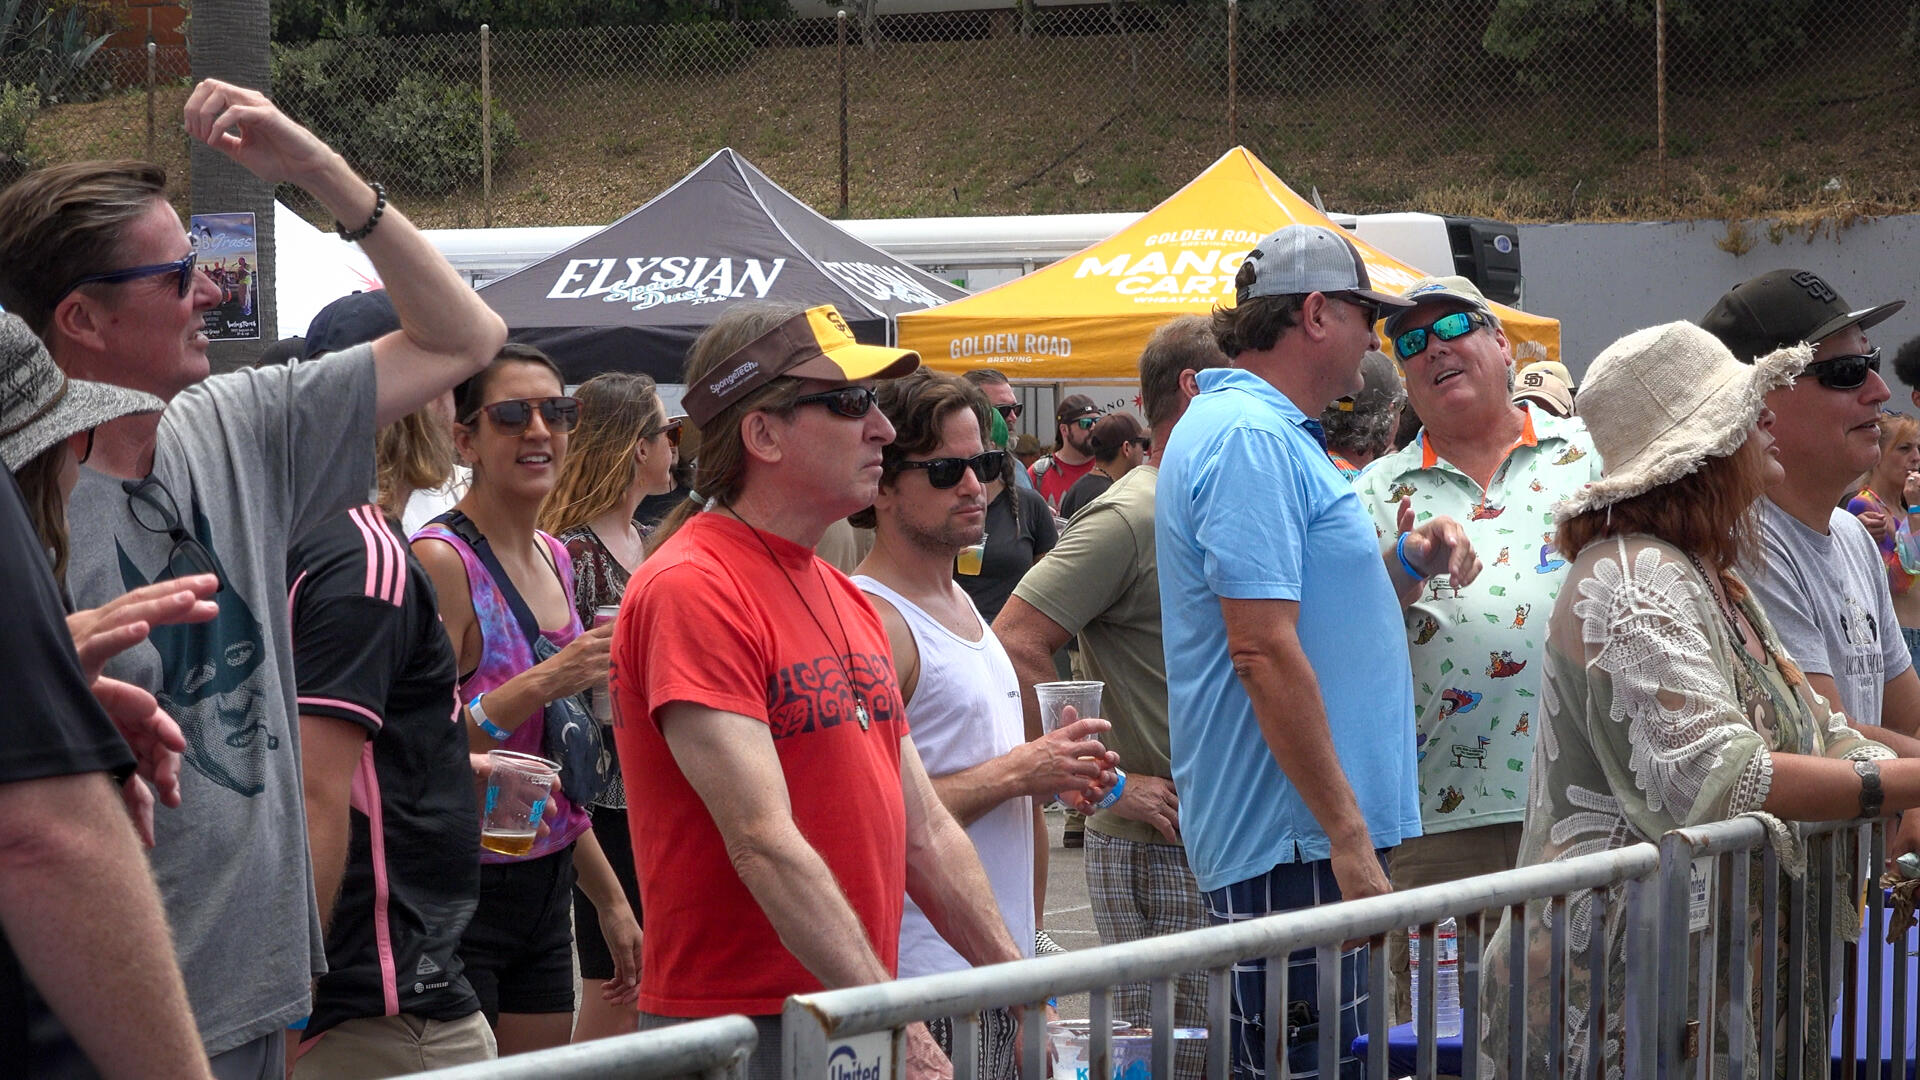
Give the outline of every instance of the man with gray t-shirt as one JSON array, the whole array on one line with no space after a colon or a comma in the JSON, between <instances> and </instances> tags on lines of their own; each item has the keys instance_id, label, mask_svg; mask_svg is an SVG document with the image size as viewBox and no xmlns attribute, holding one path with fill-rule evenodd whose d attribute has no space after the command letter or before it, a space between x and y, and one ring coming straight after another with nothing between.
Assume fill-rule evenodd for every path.
<instances>
[{"instance_id":1,"label":"man with gray t-shirt","mask_svg":"<svg viewBox=\"0 0 1920 1080\"><path fill-rule=\"evenodd\" d=\"M1878 548L1862 524L1839 505L1860 475L1874 467L1879 455L1877 420L1890 391L1879 374L1879 351L1871 347L1863 332L1901 309L1904 300L1853 310L1821 276L1785 268L1746 281L1722 296L1701 323L1745 363L1781 347L1806 342L1814 346L1814 359L1792 385L1771 391L1765 400L1774 417L1771 435L1786 477L1760 502L1761 565L1742 568L1787 650L1817 691L1869 736L1888 745L1904 757L1920 754L1920 683L1899 630ZM1920 849L1920 814L1909 813L1890 847L1892 855Z\"/></svg>"},{"instance_id":2,"label":"man with gray t-shirt","mask_svg":"<svg viewBox=\"0 0 1920 1080\"><path fill-rule=\"evenodd\" d=\"M141 162L79 162L33 172L0 194L0 304L28 321L66 374L148 391L168 402L167 410L102 424L67 508L73 531L68 585L81 606L93 606L147 582L206 571L219 576L218 615L211 623L154 627L149 640L109 663L108 673L151 691L187 735L181 806L156 813L152 868L165 904L195 1020L217 1078L284 1076L283 1029L310 1009L310 983L325 959L307 849L285 587L287 544L306 529L364 500L373 482L373 435L485 367L504 341L505 327L408 221L335 153L256 92L207 79L196 86L185 106L187 133L272 183L295 182L335 215L387 283L402 329L375 342L296 366L209 376L202 314L218 304L221 291L195 267L194 248L166 196L164 171Z\"/></svg>"}]
</instances>

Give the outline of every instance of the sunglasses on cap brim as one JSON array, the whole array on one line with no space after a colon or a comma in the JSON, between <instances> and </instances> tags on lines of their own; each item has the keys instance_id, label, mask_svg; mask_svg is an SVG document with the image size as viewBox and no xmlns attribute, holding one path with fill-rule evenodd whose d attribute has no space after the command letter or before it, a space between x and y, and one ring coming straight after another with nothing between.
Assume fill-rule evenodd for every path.
<instances>
[{"instance_id":1,"label":"sunglasses on cap brim","mask_svg":"<svg viewBox=\"0 0 1920 1080\"><path fill-rule=\"evenodd\" d=\"M1405 360L1418 355L1428 347L1429 335L1443 342L1448 342L1467 335L1477 328L1489 325L1489 319L1484 313L1472 311L1459 311L1442 316L1427 327L1411 329L1397 335L1394 339L1395 352L1400 359Z\"/></svg>"},{"instance_id":2,"label":"sunglasses on cap brim","mask_svg":"<svg viewBox=\"0 0 1920 1080\"><path fill-rule=\"evenodd\" d=\"M480 413L485 413L502 435L516 436L526 432L536 409L551 433L567 433L577 426L580 416L579 402L575 398L562 396L536 399L509 399L485 405L463 422L471 424Z\"/></svg>"},{"instance_id":3,"label":"sunglasses on cap brim","mask_svg":"<svg viewBox=\"0 0 1920 1080\"><path fill-rule=\"evenodd\" d=\"M1806 366L1804 374L1812 378L1820 385L1829 389L1846 391L1859 389L1865 384L1869 373L1878 372L1881 367L1881 350L1876 348L1867 353L1838 356L1813 362Z\"/></svg>"},{"instance_id":4,"label":"sunglasses on cap brim","mask_svg":"<svg viewBox=\"0 0 1920 1080\"><path fill-rule=\"evenodd\" d=\"M893 464L899 470L914 469L925 470L930 486L936 489L950 489L958 484L969 469L983 485L1002 476L1006 466L1006 451L992 450L969 458L951 457L922 460L904 460Z\"/></svg>"}]
</instances>

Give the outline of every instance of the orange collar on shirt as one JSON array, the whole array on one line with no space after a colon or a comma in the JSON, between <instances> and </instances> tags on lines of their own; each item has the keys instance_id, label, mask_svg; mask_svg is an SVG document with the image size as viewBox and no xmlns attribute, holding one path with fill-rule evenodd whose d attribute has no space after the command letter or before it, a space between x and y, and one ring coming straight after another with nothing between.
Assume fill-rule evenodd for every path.
<instances>
[{"instance_id":1,"label":"orange collar on shirt","mask_svg":"<svg viewBox=\"0 0 1920 1080\"><path fill-rule=\"evenodd\" d=\"M1522 446L1537 447L1537 438L1530 409L1521 404L1520 408L1524 415L1523 430L1514 447ZM1420 434L1422 449L1421 468L1435 468L1439 461L1423 429Z\"/></svg>"}]
</instances>

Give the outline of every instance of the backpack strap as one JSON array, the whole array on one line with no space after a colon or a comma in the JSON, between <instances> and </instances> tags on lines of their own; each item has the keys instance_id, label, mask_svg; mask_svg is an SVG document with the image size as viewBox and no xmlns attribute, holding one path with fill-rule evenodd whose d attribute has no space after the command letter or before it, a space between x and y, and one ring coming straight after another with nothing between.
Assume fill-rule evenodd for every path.
<instances>
[{"instance_id":1,"label":"backpack strap","mask_svg":"<svg viewBox=\"0 0 1920 1080\"><path fill-rule=\"evenodd\" d=\"M492 551L490 543L468 516L456 509L449 509L431 520L445 526L472 549L492 578L495 586L507 603L521 629L530 651L534 649L534 643L540 633L538 621Z\"/></svg>"}]
</instances>

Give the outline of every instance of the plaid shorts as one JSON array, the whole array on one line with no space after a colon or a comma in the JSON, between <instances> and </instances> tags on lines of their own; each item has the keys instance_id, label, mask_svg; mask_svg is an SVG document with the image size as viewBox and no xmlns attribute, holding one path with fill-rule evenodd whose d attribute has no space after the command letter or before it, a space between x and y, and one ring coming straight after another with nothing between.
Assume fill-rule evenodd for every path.
<instances>
[{"instance_id":1,"label":"plaid shorts","mask_svg":"<svg viewBox=\"0 0 1920 1080\"><path fill-rule=\"evenodd\" d=\"M1091 908L1102 944L1114 944L1201 928L1208 925L1206 908L1181 846L1149 843L1114 837L1090 826L1085 832L1085 867ZM1200 1028L1207 1026L1207 981L1205 972L1190 972L1175 981L1175 1026ZM1140 1027L1151 1026L1148 983L1135 981L1114 987L1113 1016ZM1182 1040L1176 1044L1175 1080L1200 1080L1205 1070L1205 1040Z\"/></svg>"},{"instance_id":2,"label":"plaid shorts","mask_svg":"<svg viewBox=\"0 0 1920 1080\"><path fill-rule=\"evenodd\" d=\"M1341 898L1329 860L1279 865L1264 874L1205 893L1208 917L1216 925L1336 902ZM1266 1075L1265 959L1237 962L1232 969L1231 1037L1234 1074L1237 1080L1262 1080ZM1288 959L1288 1017L1290 1036L1283 1038L1292 1077L1302 1080L1323 1076L1318 1055L1318 970L1314 949L1296 950ZM1362 1030L1363 1013L1368 1001L1366 946L1342 952L1339 968L1339 1060L1336 1074L1343 1080L1364 1080L1363 1062L1348 1050Z\"/></svg>"}]
</instances>

